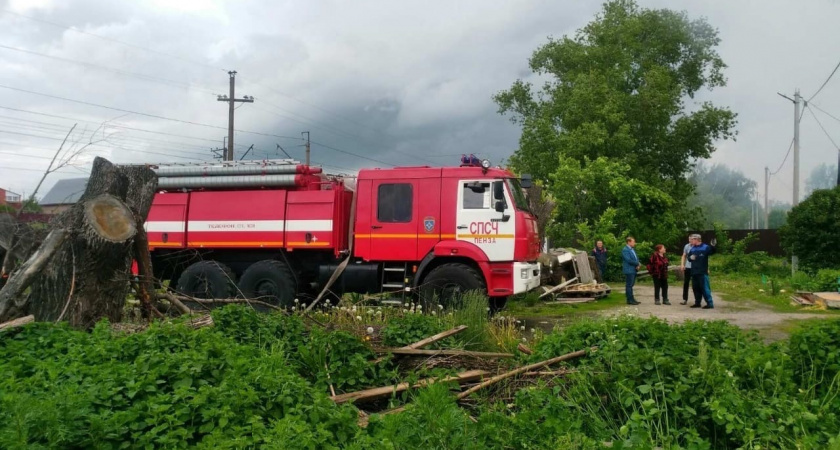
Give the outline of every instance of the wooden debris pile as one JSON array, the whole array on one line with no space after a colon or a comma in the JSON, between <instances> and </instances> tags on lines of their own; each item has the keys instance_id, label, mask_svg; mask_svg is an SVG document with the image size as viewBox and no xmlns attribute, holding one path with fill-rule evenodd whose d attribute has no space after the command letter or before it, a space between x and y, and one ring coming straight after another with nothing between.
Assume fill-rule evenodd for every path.
<instances>
[{"instance_id":1,"label":"wooden debris pile","mask_svg":"<svg viewBox=\"0 0 840 450\"><path fill-rule=\"evenodd\" d=\"M820 309L840 309L840 293L836 292L809 292L799 291L794 295L790 297L792 301L802 306L807 306L816 307Z\"/></svg>"},{"instance_id":2,"label":"wooden debris pile","mask_svg":"<svg viewBox=\"0 0 840 450\"><path fill-rule=\"evenodd\" d=\"M513 384L523 380L545 378L552 379L561 377L571 372L567 369L545 370L548 366L584 356L590 351L595 351L596 346L586 350L582 350L503 372L500 368L495 375L485 369L471 369L462 371L453 376L438 378L426 378L413 383L407 382L337 395L333 392L332 399L337 403L371 404L412 389L418 389L437 383L456 383L461 390L457 395L457 400L463 403L468 402L468 397L477 392L506 380L513 379ZM379 353L390 354L399 357L408 356L432 358L444 356L456 356L481 359L488 358L509 358L515 355L508 353L480 352L457 350L423 350L424 347L465 330L467 327L463 325L400 348L387 348L378 350ZM396 407L376 413L383 415L395 414L404 411L406 406ZM359 425L364 427L368 425L369 414L360 410ZM526 345L520 344L519 351L528 354L533 353ZM381 361L380 357L375 362Z\"/></svg>"},{"instance_id":3,"label":"wooden debris pile","mask_svg":"<svg viewBox=\"0 0 840 450\"><path fill-rule=\"evenodd\" d=\"M543 283L540 299L550 303L561 303L566 304L591 302L607 296L611 291L610 286L601 282L602 278L593 259L586 252L562 249L553 249L540 256L544 272L548 273L547 282Z\"/></svg>"}]
</instances>

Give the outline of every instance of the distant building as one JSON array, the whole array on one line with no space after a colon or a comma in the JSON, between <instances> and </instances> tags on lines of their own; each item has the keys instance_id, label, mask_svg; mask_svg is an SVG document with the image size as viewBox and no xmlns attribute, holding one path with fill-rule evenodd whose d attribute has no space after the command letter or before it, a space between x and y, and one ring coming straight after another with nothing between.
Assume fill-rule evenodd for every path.
<instances>
[{"instance_id":1,"label":"distant building","mask_svg":"<svg viewBox=\"0 0 840 450\"><path fill-rule=\"evenodd\" d=\"M52 215L60 213L70 208L70 206L76 203L85 191L88 178L75 178L73 179L60 179L47 194L41 199L40 204L43 213Z\"/></svg>"},{"instance_id":2,"label":"distant building","mask_svg":"<svg viewBox=\"0 0 840 450\"><path fill-rule=\"evenodd\" d=\"M0 205L9 206L15 209L20 209L22 206L22 195L0 188Z\"/></svg>"}]
</instances>

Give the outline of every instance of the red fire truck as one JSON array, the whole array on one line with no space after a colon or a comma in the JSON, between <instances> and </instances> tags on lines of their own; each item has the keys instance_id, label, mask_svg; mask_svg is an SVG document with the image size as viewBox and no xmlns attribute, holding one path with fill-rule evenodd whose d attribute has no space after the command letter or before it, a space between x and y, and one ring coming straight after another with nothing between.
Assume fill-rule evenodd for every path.
<instances>
[{"instance_id":1,"label":"red fire truck","mask_svg":"<svg viewBox=\"0 0 840 450\"><path fill-rule=\"evenodd\" d=\"M285 160L187 165L151 165L159 177L158 190L146 223L155 276L185 294L201 298L257 297L287 308L296 298L319 292L346 258L349 262L329 290L337 294L348 292L368 293L393 292L399 301L413 294L426 303L449 301L463 291L477 290L486 292L495 308L502 306L508 296L536 288L540 283L539 241L535 218L528 210L522 184L531 183L527 176L521 179L471 155L463 157L459 167L404 167L360 170L357 177L328 176L320 169Z\"/></svg>"}]
</instances>

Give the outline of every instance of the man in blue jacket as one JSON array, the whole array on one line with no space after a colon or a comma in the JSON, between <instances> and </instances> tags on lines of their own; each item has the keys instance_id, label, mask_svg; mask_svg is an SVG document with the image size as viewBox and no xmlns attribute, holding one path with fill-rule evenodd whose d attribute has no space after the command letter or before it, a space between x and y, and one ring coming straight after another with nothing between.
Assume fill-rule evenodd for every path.
<instances>
[{"instance_id":1,"label":"man in blue jacket","mask_svg":"<svg viewBox=\"0 0 840 450\"><path fill-rule=\"evenodd\" d=\"M633 287L635 283L637 273L640 267L640 263L634 249L635 245L636 245L635 240L632 236L627 236L626 241L627 245L622 250L622 272L624 273L626 280L626 288L625 286L626 300L627 304L634 305L641 304L635 298L633 292Z\"/></svg>"},{"instance_id":2,"label":"man in blue jacket","mask_svg":"<svg viewBox=\"0 0 840 450\"><path fill-rule=\"evenodd\" d=\"M701 299L705 300L706 304L702 309L713 309L714 307L710 286L708 272L708 257L716 252L715 239L712 240L710 245L703 243L700 234L695 234L691 236L692 242L692 248L689 250L687 259L691 261L691 266L692 288L694 295L695 301L691 308L701 308Z\"/></svg>"}]
</instances>

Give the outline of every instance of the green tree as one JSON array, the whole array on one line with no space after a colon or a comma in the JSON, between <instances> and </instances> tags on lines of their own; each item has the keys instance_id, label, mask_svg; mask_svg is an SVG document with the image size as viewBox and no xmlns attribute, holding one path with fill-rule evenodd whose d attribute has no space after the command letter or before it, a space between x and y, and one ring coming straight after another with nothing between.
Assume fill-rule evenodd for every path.
<instances>
[{"instance_id":1,"label":"green tree","mask_svg":"<svg viewBox=\"0 0 840 450\"><path fill-rule=\"evenodd\" d=\"M671 234L687 226L688 209L682 206L693 189L687 178L693 160L709 157L715 149L715 140L733 138L736 115L727 109L717 107L708 102L688 104L699 91L725 85L722 71L725 66L715 49L719 42L718 32L703 20L690 20L684 13L640 8L631 0L616 0L604 4L602 11L573 37L553 39L535 51L530 60L530 69L548 80L539 88L521 79L495 97L500 112L522 126L520 146L510 161L513 168L547 182L547 187L555 196L576 195L580 192L558 192L556 186L569 171L570 161L576 161L584 171L591 164L613 163L630 168L619 175L609 172L598 175L599 179L617 177L620 186L601 186L592 192L597 198L577 201L584 206L575 213L573 223L560 216L556 229L575 229L578 222L597 220L606 209L623 201L634 202L638 213L650 214L652 205L645 200L655 196L657 206L668 205L673 216ZM659 230L632 228L631 233L648 237ZM644 192L618 192L612 187L620 187ZM638 221L652 223L654 218L634 217ZM558 205L558 215L567 213Z\"/></svg>"},{"instance_id":2,"label":"green tree","mask_svg":"<svg viewBox=\"0 0 840 450\"><path fill-rule=\"evenodd\" d=\"M833 189L837 184L837 166L821 163L812 170L805 182L805 195L806 197L812 194L815 190L824 189Z\"/></svg>"},{"instance_id":3,"label":"green tree","mask_svg":"<svg viewBox=\"0 0 840 450\"><path fill-rule=\"evenodd\" d=\"M840 186L833 189L818 190L805 200L791 210L787 217L787 224L779 230L782 247L789 253L795 253L799 258L800 263L805 269L840 268L840 254L837 250L840 246Z\"/></svg>"},{"instance_id":4,"label":"green tree","mask_svg":"<svg viewBox=\"0 0 840 450\"><path fill-rule=\"evenodd\" d=\"M768 218L769 224L768 228L773 229L779 229L787 223L787 216L791 209L791 204L777 201L771 201L769 206L770 212Z\"/></svg>"},{"instance_id":5,"label":"green tree","mask_svg":"<svg viewBox=\"0 0 840 450\"><path fill-rule=\"evenodd\" d=\"M689 198L688 205L701 209L703 218L703 228L710 228L716 223L720 223L725 228L735 229L744 228L749 224L752 212L752 206L758 184L745 176L742 172L730 168L723 164L717 164L710 166L700 163L695 168L689 179L695 187L694 195Z\"/></svg>"}]
</instances>

